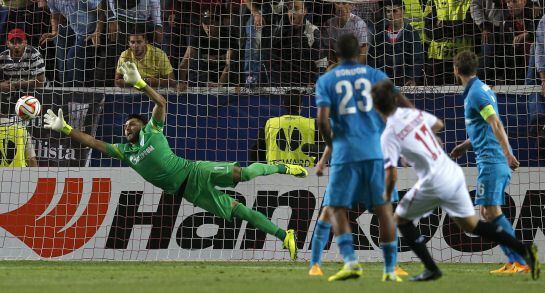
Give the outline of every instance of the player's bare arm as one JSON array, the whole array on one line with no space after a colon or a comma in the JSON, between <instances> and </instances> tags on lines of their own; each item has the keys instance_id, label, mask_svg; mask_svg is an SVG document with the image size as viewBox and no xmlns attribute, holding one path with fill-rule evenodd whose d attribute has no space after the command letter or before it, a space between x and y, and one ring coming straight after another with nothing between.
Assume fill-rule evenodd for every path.
<instances>
[{"instance_id":1,"label":"player's bare arm","mask_svg":"<svg viewBox=\"0 0 545 293\"><path fill-rule=\"evenodd\" d=\"M388 202L391 200L391 194L393 193L398 176L397 173L397 168L392 166L391 166L385 169L385 190L383 195L384 199Z\"/></svg>"},{"instance_id":2,"label":"player's bare arm","mask_svg":"<svg viewBox=\"0 0 545 293\"><path fill-rule=\"evenodd\" d=\"M432 125L432 130L435 134L436 133L444 128L444 124L442 120L441 119L437 119L437 120L433 126Z\"/></svg>"},{"instance_id":3,"label":"player's bare arm","mask_svg":"<svg viewBox=\"0 0 545 293\"><path fill-rule=\"evenodd\" d=\"M326 146L331 147L332 143L332 132L330 123L329 119L330 113L330 108L328 107L321 107L318 109L317 120L318 128L326 144Z\"/></svg>"},{"instance_id":4,"label":"player's bare arm","mask_svg":"<svg viewBox=\"0 0 545 293\"><path fill-rule=\"evenodd\" d=\"M450 154L451 158L456 159L460 157L464 154L471 149L471 143L469 139L466 139L464 142L458 145L452 150Z\"/></svg>"},{"instance_id":5,"label":"player's bare arm","mask_svg":"<svg viewBox=\"0 0 545 293\"><path fill-rule=\"evenodd\" d=\"M512 170L517 170L520 164L516 158L511 152L507 135L503 126L497 115L494 114L489 116L486 120L492 128L494 134L500 145L507 160L508 164Z\"/></svg>"},{"instance_id":6,"label":"player's bare arm","mask_svg":"<svg viewBox=\"0 0 545 293\"><path fill-rule=\"evenodd\" d=\"M329 146L326 146L325 150L316 166L316 175L318 176L322 176L323 174L323 170L325 169L326 165L329 160L332 150L333 149Z\"/></svg>"}]
</instances>

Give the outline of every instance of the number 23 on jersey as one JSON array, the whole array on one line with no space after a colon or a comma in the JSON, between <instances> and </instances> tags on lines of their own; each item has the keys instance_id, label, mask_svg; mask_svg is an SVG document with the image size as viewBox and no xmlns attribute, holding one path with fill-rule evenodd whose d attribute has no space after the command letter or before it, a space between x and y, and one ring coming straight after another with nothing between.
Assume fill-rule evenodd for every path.
<instances>
[{"instance_id":1,"label":"number 23 on jersey","mask_svg":"<svg viewBox=\"0 0 545 293\"><path fill-rule=\"evenodd\" d=\"M354 82L354 86L349 80L341 80L336 83L335 88L336 93L340 95L344 93L339 106L339 114L344 115L355 114L357 111L357 109L362 112L369 112L373 107L373 103L371 93L371 82L364 78L359 78ZM348 105L352 99L356 99L356 106L348 106ZM354 91L357 91L355 96Z\"/></svg>"}]
</instances>

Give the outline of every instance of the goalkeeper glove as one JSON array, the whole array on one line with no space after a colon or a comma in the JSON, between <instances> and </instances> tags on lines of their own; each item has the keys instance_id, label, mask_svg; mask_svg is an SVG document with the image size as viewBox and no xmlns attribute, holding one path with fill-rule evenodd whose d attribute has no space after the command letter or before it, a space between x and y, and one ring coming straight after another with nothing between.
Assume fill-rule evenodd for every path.
<instances>
[{"instance_id":1,"label":"goalkeeper glove","mask_svg":"<svg viewBox=\"0 0 545 293\"><path fill-rule=\"evenodd\" d=\"M131 62L127 61L120 66L120 70L123 75L123 78L126 83L134 87L139 90L141 90L147 86L146 82L142 79L140 74L135 64Z\"/></svg>"},{"instance_id":2,"label":"goalkeeper glove","mask_svg":"<svg viewBox=\"0 0 545 293\"><path fill-rule=\"evenodd\" d=\"M45 123L44 128L49 129L51 129L55 131L64 133L65 135L69 135L72 131L72 127L64 121L62 109L58 109L58 117L50 108L44 116L44 121Z\"/></svg>"}]
</instances>

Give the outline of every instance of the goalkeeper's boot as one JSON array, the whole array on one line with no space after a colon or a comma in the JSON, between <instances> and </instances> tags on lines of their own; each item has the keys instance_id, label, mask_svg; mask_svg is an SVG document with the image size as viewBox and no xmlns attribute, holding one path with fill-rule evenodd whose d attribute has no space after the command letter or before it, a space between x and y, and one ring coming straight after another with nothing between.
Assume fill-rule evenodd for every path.
<instances>
[{"instance_id":1,"label":"goalkeeper's boot","mask_svg":"<svg viewBox=\"0 0 545 293\"><path fill-rule=\"evenodd\" d=\"M297 254L298 250L297 245L297 239L295 233L293 229L290 229L286 231L286 236L283 243L283 248L288 249L290 254L290 259L292 260L296 260L297 258Z\"/></svg>"},{"instance_id":2,"label":"goalkeeper's boot","mask_svg":"<svg viewBox=\"0 0 545 293\"><path fill-rule=\"evenodd\" d=\"M537 247L533 244L529 245L531 246L527 246L527 252L525 256L525 259L530 268L532 277L532 279L536 280L538 279L540 274L541 266L538 256L538 251Z\"/></svg>"},{"instance_id":3,"label":"goalkeeper's boot","mask_svg":"<svg viewBox=\"0 0 545 293\"><path fill-rule=\"evenodd\" d=\"M416 282L429 281L436 280L442 277L442 273L439 269L435 270L430 270L426 269L424 272L419 275L416 276L411 278L410 281L412 282Z\"/></svg>"},{"instance_id":4,"label":"goalkeeper's boot","mask_svg":"<svg viewBox=\"0 0 545 293\"><path fill-rule=\"evenodd\" d=\"M329 282L346 280L351 279L359 278L363 273L363 269L362 269L361 265L356 263L357 264L345 264L341 270L335 274L329 277L328 280Z\"/></svg>"},{"instance_id":5,"label":"goalkeeper's boot","mask_svg":"<svg viewBox=\"0 0 545 293\"><path fill-rule=\"evenodd\" d=\"M308 175L308 171L303 167L298 165L286 164L279 164L284 166L286 170L285 173L286 174L292 175L296 177L303 178L307 177Z\"/></svg>"},{"instance_id":6,"label":"goalkeeper's boot","mask_svg":"<svg viewBox=\"0 0 545 293\"><path fill-rule=\"evenodd\" d=\"M382 281L385 282L402 282L403 280L398 276L397 276L395 272L391 272L393 273L383 273Z\"/></svg>"},{"instance_id":7,"label":"goalkeeper's boot","mask_svg":"<svg viewBox=\"0 0 545 293\"><path fill-rule=\"evenodd\" d=\"M323 276L323 272L319 264L314 264L311 268L308 274L310 275L308 276Z\"/></svg>"},{"instance_id":8,"label":"goalkeeper's boot","mask_svg":"<svg viewBox=\"0 0 545 293\"><path fill-rule=\"evenodd\" d=\"M407 276L409 275L408 272L403 269L399 266L396 266L395 269L395 274L398 276Z\"/></svg>"},{"instance_id":9,"label":"goalkeeper's boot","mask_svg":"<svg viewBox=\"0 0 545 293\"><path fill-rule=\"evenodd\" d=\"M494 270L490 271L490 274L502 274L511 271L514 264L512 263L505 263L501 268Z\"/></svg>"}]
</instances>

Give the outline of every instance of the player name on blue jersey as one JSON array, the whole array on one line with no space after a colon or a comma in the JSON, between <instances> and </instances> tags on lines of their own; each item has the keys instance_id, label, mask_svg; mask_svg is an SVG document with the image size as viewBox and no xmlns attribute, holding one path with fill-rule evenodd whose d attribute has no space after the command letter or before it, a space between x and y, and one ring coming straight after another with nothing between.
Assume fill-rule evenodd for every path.
<instances>
[{"instance_id":1,"label":"player name on blue jersey","mask_svg":"<svg viewBox=\"0 0 545 293\"><path fill-rule=\"evenodd\" d=\"M318 107L330 107L330 120L333 133L333 148L331 164L342 164L367 160L383 159L380 143L380 137L385 125L378 113L374 109L371 94L371 87L379 81L388 78L384 72L358 63L345 61L319 78L316 87L316 103Z\"/></svg>"}]
</instances>

